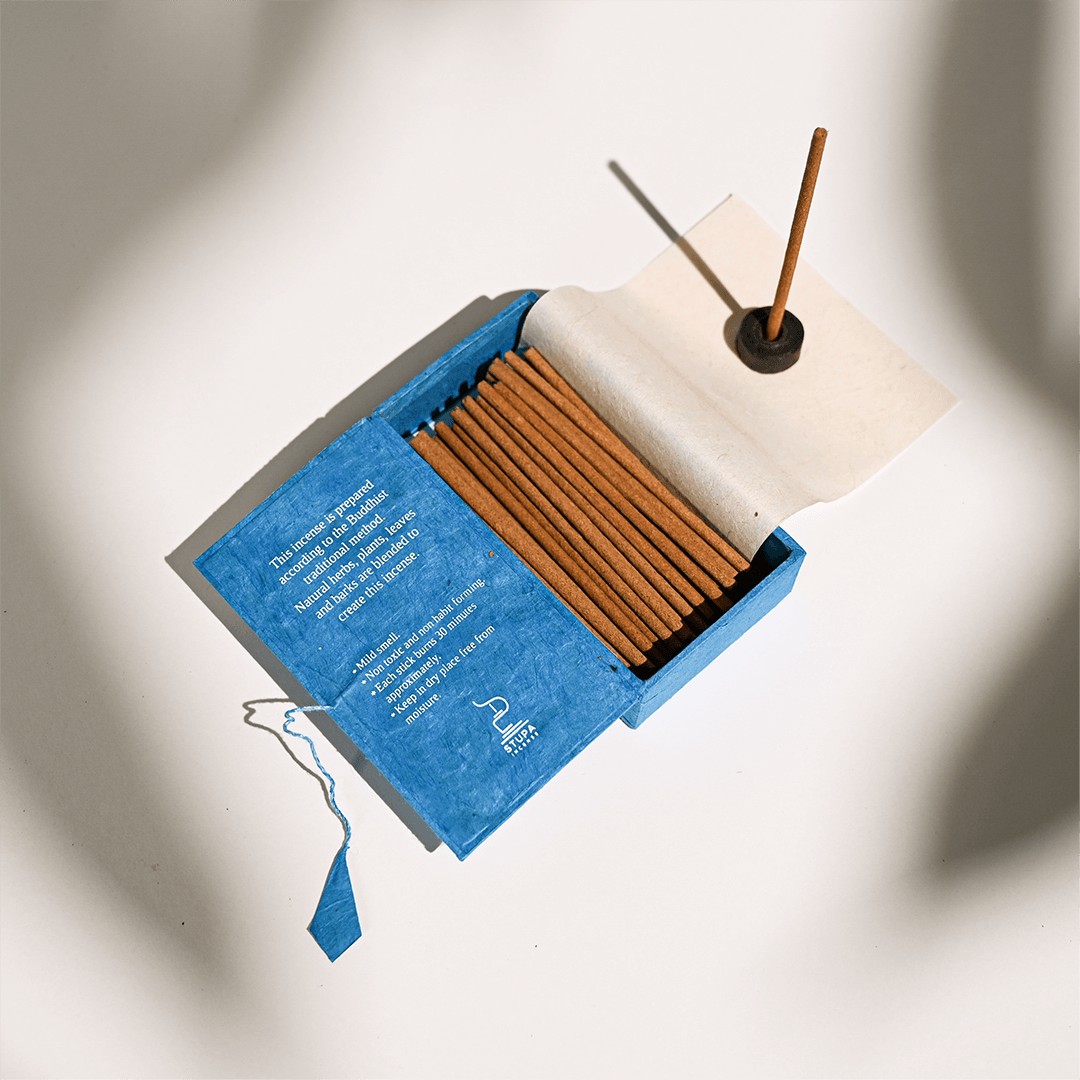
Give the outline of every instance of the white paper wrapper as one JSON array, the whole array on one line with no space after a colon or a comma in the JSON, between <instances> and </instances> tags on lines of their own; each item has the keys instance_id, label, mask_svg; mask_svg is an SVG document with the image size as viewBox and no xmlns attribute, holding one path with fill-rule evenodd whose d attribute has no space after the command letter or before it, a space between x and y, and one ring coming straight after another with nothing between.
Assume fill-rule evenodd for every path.
<instances>
[{"instance_id":1,"label":"white paper wrapper","mask_svg":"<svg viewBox=\"0 0 1080 1080\"><path fill-rule=\"evenodd\" d=\"M749 558L786 517L815 502L835 500L864 482L954 406L957 399L803 262L797 268L788 307L804 323L805 340L799 361L785 372L762 375L744 366L734 349L734 337L745 311L771 303L785 243L744 201L733 195L685 235L692 253L674 244L626 285L605 294L569 286L550 291L533 306L525 322L523 340L539 349L606 422Z\"/></svg>"}]
</instances>

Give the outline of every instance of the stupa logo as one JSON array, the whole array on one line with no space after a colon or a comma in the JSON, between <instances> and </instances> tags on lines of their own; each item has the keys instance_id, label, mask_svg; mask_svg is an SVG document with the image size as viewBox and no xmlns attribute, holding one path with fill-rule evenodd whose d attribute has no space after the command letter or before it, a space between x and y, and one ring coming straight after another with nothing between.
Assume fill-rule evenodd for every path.
<instances>
[{"instance_id":1,"label":"stupa logo","mask_svg":"<svg viewBox=\"0 0 1080 1080\"><path fill-rule=\"evenodd\" d=\"M515 756L539 735L538 729L527 719L499 723L510 711L510 703L504 697L494 697L480 703L472 702L474 706L480 709L490 708L493 712L492 725L500 737L502 747L508 755Z\"/></svg>"}]
</instances>

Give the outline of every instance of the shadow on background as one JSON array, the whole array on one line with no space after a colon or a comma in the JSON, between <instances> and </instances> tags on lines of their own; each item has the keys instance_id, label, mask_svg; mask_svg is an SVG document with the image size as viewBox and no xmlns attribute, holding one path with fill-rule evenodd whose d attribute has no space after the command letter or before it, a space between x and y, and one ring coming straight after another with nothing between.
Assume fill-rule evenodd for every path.
<instances>
[{"instance_id":1,"label":"shadow on background","mask_svg":"<svg viewBox=\"0 0 1080 1080\"><path fill-rule=\"evenodd\" d=\"M975 321L997 352L1032 391L1075 413L1078 406L1076 319L1072 317L1067 340L1055 339L1047 322L1051 295L1065 291L1076 305L1075 219L1054 222L1052 228L1071 231L1072 266L1048 266L1047 230L1058 207L1050 203L1047 179L1047 141L1065 137L1076 147L1076 129L1061 131L1048 112L1046 99L1051 36L1063 30L1048 3L988 3L960 0L944 10L944 41L930 127L931 191L937 198L938 228L946 258Z\"/></svg>"},{"instance_id":2,"label":"shadow on background","mask_svg":"<svg viewBox=\"0 0 1080 1080\"><path fill-rule=\"evenodd\" d=\"M0 170L0 209L5 229L0 264L4 305L4 362L9 376L39 332L63 324L108 254L236 149L249 128L274 107L327 8L320 4L220 4L213 0L188 0L181 4L90 3L8 4L0 5L0 128L4 149Z\"/></svg>"},{"instance_id":3,"label":"shadow on background","mask_svg":"<svg viewBox=\"0 0 1080 1080\"><path fill-rule=\"evenodd\" d=\"M296 705L317 705L294 676L194 567L193 561L320 452L428 366L528 290L517 290L493 299L479 297L431 333L396 358L303 431L167 557L166 561ZM326 713L311 712L308 718L430 852L442 842L406 801Z\"/></svg>"},{"instance_id":4,"label":"shadow on background","mask_svg":"<svg viewBox=\"0 0 1080 1080\"><path fill-rule=\"evenodd\" d=\"M318 4L191 4L2 4L0 115L3 142L2 205L4 232L2 279L4 381L9 390L22 372L33 379L34 342L73 316L81 295L111 251L237 147L252 124L273 106L326 7ZM208 985L242 1004L244 976L230 969L230 950L220 927L220 899L199 851L201 842L168 812L156 783L161 765L146 761L133 734L154 719L153 701L140 714L130 710L120 671L113 671L98 653L94 627L75 615L39 542L37 505L16 481L25 449L4 438L4 620L3 738L7 760L16 766L39 815L97 869L155 936L190 957ZM4 394L4 413L18 407L18 394Z\"/></svg>"},{"instance_id":5,"label":"shadow on background","mask_svg":"<svg viewBox=\"0 0 1080 1080\"><path fill-rule=\"evenodd\" d=\"M934 876L947 875L972 859L1029 838L1074 810L1077 798L1077 763L1080 753L1077 719L1080 694L1077 659L1080 654L1080 607L1072 596L1046 619L1046 630L1013 680L1002 688L993 705L958 753L942 803L942 828L929 859Z\"/></svg>"},{"instance_id":6,"label":"shadow on background","mask_svg":"<svg viewBox=\"0 0 1080 1080\"><path fill-rule=\"evenodd\" d=\"M1042 141L1056 134L1045 130L1046 112L1041 83L1053 26L1044 3L977 3L966 0L945 9L945 34L928 151L938 215L937 227L960 293L996 354L1032 392L1060 409L1077 409L1077 361L1075 336L1066 346L1055 342L1040 323L1050 289L1071 289L1076 282L1047 276L1045 184L1040 172ZM951 766L941 800L936 835L926 856L927 873L939 881L961 871L971 858L991 854L1029 838L1074 813L1078 799L1078 606L1071 583L1070 594L1048 618L1041 638L1017 651L1026 655Z\"/></svg>"},{"instance_id":7,"label":"shadow on background","mask_svg":"<svg viewBox=\"0 0 1080 1080\"><path fill-rule=\"evenodd\" d=\"M673 244L679 248L732 313L725 326L725 338L732 352L736 352L734 339L743 317L749 309L741 306L684 235L680 234L615 160L610 160L607 165L609 169Z\"/></svg>"}]
</instances>

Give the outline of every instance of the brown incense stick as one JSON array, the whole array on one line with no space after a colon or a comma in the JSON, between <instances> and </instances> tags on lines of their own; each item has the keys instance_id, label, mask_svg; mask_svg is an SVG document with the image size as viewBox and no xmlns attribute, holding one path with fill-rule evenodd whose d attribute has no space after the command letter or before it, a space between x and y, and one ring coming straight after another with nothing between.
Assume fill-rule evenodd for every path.
<instances>
[{"instance_id":1,"label":"brown incense stick","mask_svg":"<svg viewBox=\"0 0 1080 1080\"><path fill-rule=\"evenodd\" d=\"M750 565L741 554L735 549L695 511L686 505L663 485L596 413L556 371L548 361L535 348L531 347L524 352L528 363L522 363L521 358L512 353L506 354L518 360L523 374L529 367L550 386L579 409L581 413L588 418L590 430L603 431L610 440L612 446L619 448L616 457L640 479L675 513L713 547L716 552L739 573Z\"/></svg>"},{"instance_id":2,"label":"brown incense stick","mask_svg":"<svg viewBox=\"0 0 1080 1080\"><path fill-rule=\"evenodd\" d=\"M631 499L648 507L648 515L714 579L726 587L733 586L736 572L733 567L713 549L675 513L658 491L663 490L670 500L677 502L671 494L609 430L597 425L591 425L583 413L545 383L548 393L542 393L513 369L501 361L494 361L488 373L504 383L546 420L592 464L610 475L615 486ZM637 468L628 464L631 458Z\"/></svg>"},{"instance_id":3,"label":"brown incense stick","mask_svg":"<svg viewBox=\"0 0 1080 1080\"><path fill-rule=\"evenodd\" d=\"M638 666L646 663L646 658L583 592L555 562L546 554L493 496L484 488L440 441L421 431L412 437L411 444L442 478L533 570L575 613L596 636L611 648L629 666Z\"/></svg>"},{"instance_id":4,"label":"brown incense stick","mask_svg":"<svg viewBox=\"0 0 1080 1080\"><path fill-rule=\"evenodd\" d=\"M474 399L466 399L474 407L467 412L457 409L452 415L456 426L471 434L543 514L557 527L581 541L573 546L660 638L664 638L682 626L682 619L581 508L523 453L483 411Z\"/></svg>"},{"instance_id":5,"label":"brown incense stick","mask_svg":"<svg viewBox=\"0 0 1080 1080\"><path fill-rule=\"evenodd\" d=\"M467 399L466 406L489 431L499 431L508 449L512 446L526 464L522 468L531 476L542 476L572 502L649 584L657 595L645 594L651 606L668 622L672 613L679 617L686 617L693 609L684 597L664 576L667 569L676 577L680 576L663 557L620 513L521 416L508 421L488 400ZM694 598L700 603L703 598L699 595Z\"/></svg>"},{"instance_id":6,"label":"brown incense stick","mask_svg":"<svg viewBox=\"0 0 1080 1080\"><path fill-rule=\"evenodd\" d=\"M652 647L656 639L640 626L623 604L607 590L597 585L588 573L583 573L574 558L567 557L560 544L547 545L548 532L537 516L468 449L457 434L446 423L438 423L435 428L439 439L502 505L576 584L633 645L644 654Z\"/></svg>"},{"instance_id":7,"label":"brown incense stick","mask_svg":"<svg viewBox=\"0 0 1080 1080\"><path fill-rule=\"evenodd\" d=\"M565 536L540 514L534 513L521 492L516 489L512 481L468 435L455 425L454 434L456 438L446 443L453 452L460 444L468 448L502 487L492 490L498 499L504 491L515 497L505 503L505 508L541 545L545 550L560 562L568 560L573 563L578 572L590 578L595 586L602 587L602 579L588 565L573 548ZM466 468L471 468L472 458L462 461ZM487 473L476 477L483 484Z\"/></svg>"},{"instance_id":8,"label":"brown incense stick","mask_svg":"<svg viewBox=\"0 0 1080 1080\"><path fill-rule=\"evenodd\" d=\"M534 369L542 376L556 389L575 404L587 407L585 402L570 385L535 347L529 346L524 351L524 357Z\"/></svg>"},{"instance_id":9,"label":"brown incense stick","mask_svg":"<svg viewBox=\"0 0 1080 1080\"><path fill-rule=\"evenodd\" d=\"M819 127L814 131L798 197L780 276L764 334L766 341L774 341L779 334L811 204L827 134L826 129Z\"/></svg>"},{"instance_id":10,"label":"brown incense stick","mask_svg":"<svg viewBox=\"0 0 1080 1080\"><path fill-rule=\"evenodd\" d=\"M670 659L733 603L724 591L748 563L701 518L662 484L535 349L529 348L523 358L510 351L492 363L474 398L469 396L429 433L420 431L411 444L461 497L620 659L644 677Z\"/></svg>"},{"instance_id":11,"label":"brown incense stick","mask_svg":"<svg viewBox=\"0 0 1080 1080\"><path fill-rule=\"evenodd\" d=\"M672 506L697 530L699 535L709 542L715 551L740 573L749 566L746 559L700 517L672 496ZM604 424L589 405L536 349L531 346L524 352L529 365L556 390L600 424ZM618 439L618 435L612 432L612 437ZM724 610L731 605L725 603Z\"/></svg>"},{"instance_id":12,"label":"brown incense stick","mask_svg":"<svg viewBox=\"0 0 1080 1080\"><path fill-rule=\"evenodd\" d=\"M531 366L514 353L508 351L505 355L515 362L514 369L567 416L608 455L615 460L639 483L712 548L719 560L707 552L698 560L728 586L732 583L735 573L746 568L749 563L693 510L671 492L587 404L571 389L572 398L566 396ZM698 548L696 541L690 541Z\"/></svg>"},{"instance_id":13,"label":"brown incense stick","mask_svg":"<svg viewBox=\"0 0 1080 1080\"><path fill-rule=\"evenodd\" d=\"M625 621L649 641L670 637L671 632L621 580L573 526L515 466L477 425L459 409L451 414L454 424L453 431L512 493L522 498L527 509L534 509L539 512L534 516L548 536L554 537L557 544L565 549L575 563L619 612L622 619L615 620L619 626Z\"/></svg>"},{"instance_id":14,"label":"brown incense stick","mask_svg":"<svg viewBox=\"0 0 1080 1080\"><path fill-rule=\"evenodd\" d=\"M579 553L573 531L564 522L548 521L542 513L535 513L527 496L487 453L457 424L452 430L440 423L437 428L440 438L458 458L496 497L519 523L540 545L628 635L633 640L641 646L656 639L649 626L636 615L632 607ZM460 452L466 446L473 456ZM476 469L476 460L483 464L483 469ZM497 483L490 482L493 476Z\"/></svg>"},{"instance_id":15,"label":"brown incense stick","mask_svg":"<svg viewBox=\"0 0 1080 1080\"><path fill-rule=\"evenodd\" d=\"M672 634L652 616L651 620L640 599L623 589L612 588L613 574L608 570L571 526L540 499L536 499L536 491L522 490L516 476L508 474L501 459L497 460L483 447L458 422L451 428L440 422L435 426L439 438L476 478L489 489L526 531L628 638L650 659L665 662L674 653L663 644Z\"/></svg>"},{"instance_id":16,"label":"brown incense stick","mask_svg":"<svg viewBox=\"0 0 1080 1080\"><path fill-rule=\"evenodd\" d=\"M539 515L514 491L509 483L468 439L456 431L452 431L443 422L436 426L437 438L469 472L502 506L511 516L562 569L591 595L599 580L575 553L569 543ZM586 584L584 579L589 579L592 585Z\"/></svg>"},{"instance_id":17,"label":"brown incense stick","mask_svg":"<svg viewBox=\"0 0 1080 1080\"><path fill-rule=\"evenodd\" d=\"M655 636L645 622L640 619L626 602L575 548L581 543L565 525L550 521L531 504L527 494L519 489L514 482L463 429L455 424L452 439L445 439L452 452L466 446L487 471L480 470L475 477L486 484L493 476L499 483L491 486L492 493L501 499L508 493L512 498L504 504L510 513L556 562L612 615L617 625L635 628L642 641L653 641ZM475 468L474 458L459 454L459 459L469 469Z\"/></svg>"},{"instance_id":18,"label":"brown incense stick","mask_svg":"<svg viewBox=\"0 0 1080 1080\"><path fill-rule=\"evenodd\" d=\"M499 428L533 464L534 468L542 472L568 496L594 522L680 616L689 616L694 607L704 603L704 598L630 522L522 416L507 408L510 419L497 410L487 398L478 399L466 399L466 407L485 423Z\"/></svg>"},{"instance_id":19,"label":"brown incense stick","mask_svg":"<svg viewBox=\"0 0 1080 1080\"><path fill-rule=\"evenodd\" d=\"M663 554L672 566L677 568L681 576L664 575L695 608L706 598L716 601L722 596L722 588L691 559L652 521L603 474L526 402L506 386L481 383L478 388L481 396L515 425L525 421L547 441L534 443L558 469L562 460L568 462L643 536ZM559 457L550 457L545 445L557 451Z\"/></svg>"}]
</instances>

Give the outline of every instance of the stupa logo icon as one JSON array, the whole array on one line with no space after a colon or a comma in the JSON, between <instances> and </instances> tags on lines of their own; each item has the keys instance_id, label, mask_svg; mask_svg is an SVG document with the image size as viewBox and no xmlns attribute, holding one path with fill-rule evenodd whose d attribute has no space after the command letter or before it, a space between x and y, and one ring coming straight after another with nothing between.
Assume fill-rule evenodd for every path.
<instances>
[{"instance_id":1,"label":"stupa logo icon","mask_svg":"<svg viewBox=\"0 0 1080 1080\"><path fill-rule=\"evenodd\" d=\"M494 697L481 703L471 702L479 709L489 708L493 711L492 725L501 737L501 745L508 755L514 756L539 735L538 729L526 718L515 722L510 720L504 724L499 723L510 711L510 703L504 697Z\"/></svg>"}]
</instances>

